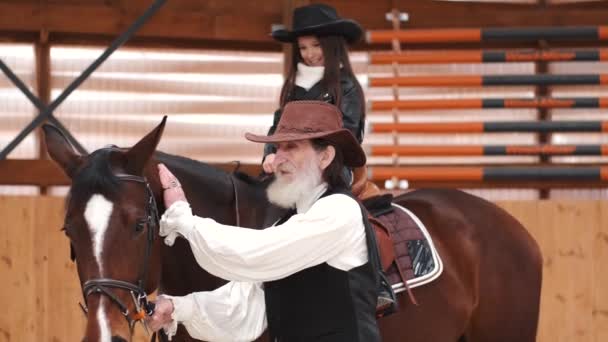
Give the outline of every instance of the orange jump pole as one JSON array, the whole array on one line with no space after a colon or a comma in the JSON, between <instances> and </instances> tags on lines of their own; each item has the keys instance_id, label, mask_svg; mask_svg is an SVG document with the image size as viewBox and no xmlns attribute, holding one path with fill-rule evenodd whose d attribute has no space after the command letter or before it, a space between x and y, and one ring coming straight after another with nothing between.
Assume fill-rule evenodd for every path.
<instances>
[{"instance_id":1,"label":"orange jump pole","mask_svg":"<svg viewBox=\"0 0 608 342\"><path fill-rule=\"evenodd\" d=\"M374 166L368 168L368 178L375 181L389 180L395 178L413 181L511 181L517 180L522 181L608 181L608 167L392 167Z\"/></svg>"},{"instance_id":2,"label":"orange jump pole","mask_svg":"<svg viewBox=\"0 0 608 342\"><path fill-rule=\"evenodd\" d=\"M393 145L377 145L366 148L368 155L373 156L481 156L497 156L520 155L545 155L549 156L564 155L577 155L600 156L608 155L608 145L484 145L401 145L397 146Z\"/></svg>"},{"instance_id":3,"label":"orange jump pole","mask_svg":"<svg viewBox=\"0 0 608 342\"><path fill-rule=\"evenodd\" d=\"M370 125L369 133L466 133L481 133L504 132L608 132L608 121L505 121L500 122L453 122L447 123L443 122L435 123L374 123Z\"/></svg>"},{"instance_id":4,"label":"orange jump pole","mask_svg":"<svg viewBox=\"0 0 608 342\"><path fill-rule=\"evenodd\" d=\"M401 110L449 109L485 109L508 108L608 108L608 98L603 97L573 98L545 98L521 99L443 99L421 100L404 100L396 101L392 100L380 101L370 101L370 107L372 111L390 111L394 109Z\"/></svg>"},{"instance_id":5,"label":"orange jump pole","mask_svg":"<svg viewBox=\"0 0 608 342\"><path fill-rule=\"evenodd\" d=\"M430 76L412 76L390 77L373 77L369 78L369 87L424 87L447 86L508 86L531 85L604 85L608 84L608 74L586 74L570 75L538 74L536 75L491 75L487 76L471 75L452 75Z\"/></svg>"},{"instance_id":6,"label":"orange jump pole","mask_svg":"<svg viewBox=\"0 0 608 342\"><path fill-rule=\"evenodd\" d=\"M551 50L513 51L506 52L504 51L485 51L451 50L447 53L443 51L413 52L409 51L404 53L384 52L378 52L370 53L369 58L369 63L373 65L383 65L395 63L400 64L427 64L450 63L493 63L516 62L545 62L568 61L604 61L608 60L608 49L591 49L589 50L575 50L571 51Z\"/></svg>"},{"instance_id":7,"label":"orange jump pole","mask_svg":"<svg viewBox=\"0 0 608 342\"><path fill-rule=\"evenodd\" d=\"M608 40L608 26L572 26L570 27L530 27L524 28L520 27L500 28L480 28L432 29L381 30L366 31L366 39L368 43L390 43L395 39L402 43L452 43L475 42L529 41L548 40L553 41L578 39L579 40Z\"/></svg>"}]
</instances>

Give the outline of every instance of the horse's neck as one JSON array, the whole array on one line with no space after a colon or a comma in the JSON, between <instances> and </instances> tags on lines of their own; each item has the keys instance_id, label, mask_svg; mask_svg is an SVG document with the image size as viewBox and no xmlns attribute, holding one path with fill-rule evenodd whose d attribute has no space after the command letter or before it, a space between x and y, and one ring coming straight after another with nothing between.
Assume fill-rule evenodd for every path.
<instances>
[{"instance_id":1,"label":"horse's neck","mask_svg":"<svg viewBox=\"0 0 608 342\"><path fill-rule=\"evenodd\" d=\"M241 219L240 225L244 227L260 229L261 228L266 228L276 221L282 211L269 203L266 194L266 188L258 184L250 184L237 178L235 178L237 186L237 192L239 207L238 209Z\"/></svg>"},{"instance_id":2,"label":"horse's neck","mask_svg":"<svg viewBox=\"0 0 608 342\"><path fill-rule=\"evenodd\" d=\"M253 228L262 228L268 205L265 195L264 189L253 184L249 184L225 172L207 164L184 160L177 157L163 154L159 156L160 161L166 164L180 181L195 214L199 216L210 217L221 223L234 225L238 223L243 226Z\"/></svg>"},{"instance_id":3,"label":"horse's neck","mask_svg":"<svg viewBox=\"0 0 608 342\"><path fill-rule=\"evenodd\" d=\"M226 222L231 213L229 209L233 204L233 188L229 180L228 176L222 177L215 173L211 174L204 172L198 172L190 170L180 169L175 169L175 175L180 181L195 214L202 216L210 217L222 222Z\"/></svg>"},{"instance_id":4,"label":"horse's neck","mask_svg":"<svg viewBox=\"0 0 608 342\"><path fill-rule=\"evenodd\" d=\"M195 214L199 216L212 218L221 223L235 225L238 210L239 222L241 226L252 228L263 228L271 220L277 217L277 209L267 203L264 189L260 185L250 184L208 165L182 159L174 156L159 154L156 159L169 167L182 184ZM161 288L168 294L183 295L197 291L206 291L214 289L222 285L225 281L211 275L198 266L187 243L182 239L178 239L175 246L171 248L167 247L163 248ZM238 201L234 200L237 193Z\"/></svg>"}]
</instances>

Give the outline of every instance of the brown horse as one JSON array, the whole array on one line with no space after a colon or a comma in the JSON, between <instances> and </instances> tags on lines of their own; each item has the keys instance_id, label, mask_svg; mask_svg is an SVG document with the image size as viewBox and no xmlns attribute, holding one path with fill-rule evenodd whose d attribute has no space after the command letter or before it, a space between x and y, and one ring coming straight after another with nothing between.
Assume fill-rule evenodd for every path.
<instances>
[{"instance_id":1,"label":"brown horse","mask_svg":"<svg viewBox=\"0 0 608 342\"><path fill-rule=\"evenodd\" d=\"M226 282L207 273L196 264L187 242L180 238L172 248L166 247L157 236L158 219L156 213L164 211L156 164L162 161L180 179L195 213L228 224L259 228L270 225L281 211L267 203L264 183L220 171L205 164L155 151L164 127L164 121L130 149L104 148L85 156L77 155L62 134L54 127L45 125L44 130L49 153L73 181L68 199L65 225L77 262L88 318L84 341L129 341L139 306L149 307L144 295L158 289L167 294L180 295L217 288ZM418 190L396 198L395 202L415 213L425 224L443 261L444 270L441 276L433 282L413 290L419 305L412 305L406 296L401 295L399 312L378 320L384 341L465 342L487 341L498 342L535 342L539 311L542 270L542 260L538 246L522 225L494 204L457 190ZM181 328L174 341L191 341Z\"/></svg>"}]
</instances>

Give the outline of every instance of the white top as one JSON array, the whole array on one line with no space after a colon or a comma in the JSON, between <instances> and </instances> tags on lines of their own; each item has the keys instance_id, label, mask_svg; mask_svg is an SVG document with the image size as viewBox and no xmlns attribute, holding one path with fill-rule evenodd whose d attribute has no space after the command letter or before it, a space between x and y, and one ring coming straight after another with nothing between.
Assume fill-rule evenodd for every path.
<instances>
[{"instance_id":1,"label":"white top","mask_svg":"<svg viewBox=\"0 0 608 342\"><path fill-rule=\"evenodd\" d=\"M295 81L295 84L303 88L307 91L311 88L323 78L325 66L309 66L303 63L298 63Z\"/></svg>"},{"instance_id":2,"label":"white top","mask_svg":"<svg viewBox=\"0 0 608 342\"><path fill-rule=\"evenodd\" d=\"M304 269L325 263L344 271L363 265L368 261L364 226L359 205L354 199L342 194L335 194L320 198L328 187L323 184L311 191L311 195L296 204L297 213L283 224L260 230L223 225L211 219L194 216L188 203L181 201L174 203L163 215L160 224L160 235L166 236L165 243L171 246L178 235L188 240L198 264L207 271L230 282L214 291L193 293L183 297L166 296L174 302L173 323L164 329L170 338L176 333L178 323L183 324L192 337L209 341L253 341L266 329L265 301L262 283L284 278Z\"/></svg>"}]
</instances>

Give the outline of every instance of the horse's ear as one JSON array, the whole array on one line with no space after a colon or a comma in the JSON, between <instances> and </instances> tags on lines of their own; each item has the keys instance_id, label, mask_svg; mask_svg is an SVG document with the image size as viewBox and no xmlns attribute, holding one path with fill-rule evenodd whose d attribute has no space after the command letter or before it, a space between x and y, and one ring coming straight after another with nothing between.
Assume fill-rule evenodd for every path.
<instances>
[{"instance_id":1,"label":"horse's ear","mask_svg":"<svg viewBox=\"0 0 608 342\"><path fill-rule=\"evenodd\" d=\"M63 133L56 127L45 123L42 127L47 150L50 156L64 171L68 177L72 178L75 172L82 162L83 158L73 148Z\"/></svg>"},{"instance_id":2,"label":"horse's ear","mask_svg":"<svg viewBox=\"0 0 608 342\"><path fill-rule=\"evenodd\" d=\"M131 148L126 154L127 163L126 168L129 173L136 174L141 174L145 165L156 149L162 135L166 122L167 116L164 116L160 124L155 129L150 132Z\"/></svg>"}]
</instances>

